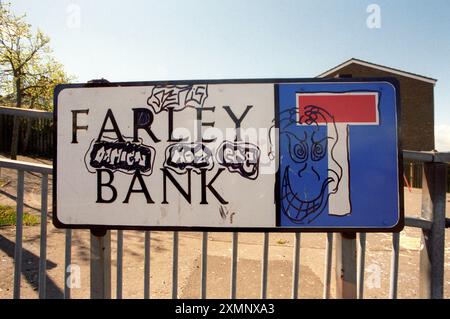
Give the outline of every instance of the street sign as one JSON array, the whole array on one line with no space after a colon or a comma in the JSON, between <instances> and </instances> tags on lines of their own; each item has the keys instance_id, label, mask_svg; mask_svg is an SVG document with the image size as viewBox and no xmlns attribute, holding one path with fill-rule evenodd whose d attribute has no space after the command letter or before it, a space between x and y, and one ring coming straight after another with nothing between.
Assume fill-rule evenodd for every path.
<instances>
[{"instance_id":1,"label":"street sign","mask_svg":"<svg viewBox=\"0 0 450 319\"><path fill-rule=\"evenodd\" d=\"M286 79L280 80L227 80L58 85L55 91L54 132L56 149L54 161L54 224L59 227L76 228L153 229L281 231L398 231L403 225L402 171L398 137L398 88L393 79L350 79L344 80Z\"/></svg>"}]
</instances>

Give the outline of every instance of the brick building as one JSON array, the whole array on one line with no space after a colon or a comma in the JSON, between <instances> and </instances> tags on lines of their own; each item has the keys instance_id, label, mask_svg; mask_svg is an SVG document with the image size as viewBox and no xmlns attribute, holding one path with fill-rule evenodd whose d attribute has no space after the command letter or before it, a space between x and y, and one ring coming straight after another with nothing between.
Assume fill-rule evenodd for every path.
<instances>
[{"instance_id":1,"label":"brick building","mask_svg":"<svg viewBox=\"0 0 450 319\"><path fill-rule=\"evenodd\" d=\"M401 132L402 148L408 150L429 151L434 149L434 87L437 80L431 78L360 60L353 58L319 75L318 78L332 78L340 76L365 77L394 77L400 82Z\"/></svg>"}]
</instances>

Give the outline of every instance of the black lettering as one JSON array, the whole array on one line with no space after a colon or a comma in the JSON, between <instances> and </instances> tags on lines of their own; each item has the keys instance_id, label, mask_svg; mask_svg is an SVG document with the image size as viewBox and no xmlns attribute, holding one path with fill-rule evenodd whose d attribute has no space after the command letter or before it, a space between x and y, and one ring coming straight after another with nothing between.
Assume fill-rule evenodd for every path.
<instances>
[{"instance_id":1,"label":"black lettering","mask_svg":"<svg viewBox=\"0 0 450 319\"><path fill-rule=\"evenodd\" d=\"M207 199L206 192L206 188L208 188L214 196L218 199L221 204L228 204L228 201L224 200L217 191L212 185L217 178L225 168L220 168L216 174L211 180L208 184L206 181L206 174L207 170L205 169L201 169L201 200L200 204L208 204Z\"/></svg>"},{"instance_id":2,"label":"black lettering","mask_svg":"<svg viewBox=\"0 0 450 319\"><path fill-rule=\"evenodd\" d=\"M80 130L88 130L88 126L78 126L77 119L77 115L80 114L87 114L89 113L89 109L85 109L83 110L72 110L72 142L70 143L78 143L77 138L77 131Z\"/></svg>"},{"instance_id":3,"label":"black lettering","mask_svg":"<svg viewBox=\"0 0 450 319\"><path fill-rule=\"evenodd\" d=\"M155 143L160 142L160 141L152 131L151 128L151 124L153 123L154 117L153 113L148 109L144 108L133 108L134 118L133 141L134 142L139 142L138 135L138 131L141 129L145 130Z\"/></svg>"},{"instance_id":4,"label":"black lettering","mask_svg":"<svg viewBox=\"0 0 450 319\"><path fill-rule=\"evenodd\" d=\"M122 136L117 123L111 109L108 109L97 140L96 142L100 142L102 137L105 132L113 132L115 133L117 137L119 142L125 142L125 141ZM108 119L110 120L113 127L112 129L106 129L105 127L108 121Z\"/></svg>"},{"instance_id":5,"label":"black lettering","mask_svg":"<svg viewBox=\"0 0 450 319\"><path fill-rule=\"evenodd\" d=\"M169 179L179 192L186 200L189 203L191 203L191 173L192 169L187 169L188 181L188 188L187 193L178 182L169 171L168 169L162 168L161 169L163 173L163 200L162 204L168 204L167 197L166 177L170 178Z\"/></svg>"},{"instance_id":6,"label":"black lettering","mask_svg":"<svg viewBox=\"0 0 450 319\"><path fill-rule=\"evenodd\" d=\"M246 109L240 117L238 119L231 109L230 106L223 106L223 107L235 124L236 130L236 137L235 141L241 140L240 131L241 124L243 120L249 111L253 106L254 105L247 105Z\"/></svg>"},{"instance_id":7,"label":"black lettering","mask_svg":"<svg viewBox=\"0 0 450 319\"><path fill-rule=\"evenodd\" d=\"M134 174L129 188L125 199L122 203L128 203L131 195L131 193L142 193L145 195L147 203L154 203L149 193L145 183L141 174L139 170L136 170L135 174ZM133 189L136 179L138 180L141 187L140 189Z\"/></svg>"},{"instance_id":8,"label":"black lettering","mask_svg":"<svg viewBox=\"0 0 450 319\"><path fill-rule=\"evenodd\" d=\"M203 139L202 132L202 127L207 127L205 126L214 127L215 123L216 122L202 122L202 112L205 111L210 111L214 112L215 111L215 107L204 107L202 108L196 108L197 116L196 115L197 121L197 142L202 142L207 143L212 142L216 140L216 138L208 139Z\"/></svg>"},{"instance_id":9,"label":"black lettering","mask_svg":"<svg viewBox=\"0 0 450 319\"><path fill-rule=\"evenodd\" d=\"M117 192L116 188L112 185L112 183L114 179L114 175L110 170L104 169L97 169L97 199L96 203L112 203L116 200L117 196ZM102 195L102 188L105 187L109 188L112 192L112 197L109 199L104 199ZM106 172L110 179L106 182L102 182L102 174Z\"/></svg>"},{"instance_id":10,"label":"black lettering","mask_svg":"<svg viewBox=\"0 0 450 319\"><path fill-rule=\"evenodd\" d=\"M167 107L168 112L168 116L169 132L168 142L179 142L186 141L188 140L187 136L186 138L181 138L177 139L173 138L173 119L174 107Z\"/></svg>"}]
</instances>

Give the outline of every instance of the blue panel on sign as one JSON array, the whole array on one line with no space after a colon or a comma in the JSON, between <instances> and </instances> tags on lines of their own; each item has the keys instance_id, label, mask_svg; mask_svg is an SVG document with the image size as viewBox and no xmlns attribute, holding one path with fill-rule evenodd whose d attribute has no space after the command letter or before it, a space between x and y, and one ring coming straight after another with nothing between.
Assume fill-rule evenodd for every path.
<instances>
[{"instance_id":1,"label":"blue panel on sign","mask_svg":"<svg viewBox=\"0 0 450 319\"><path fill-rule=\"evenodd\" d=\"M389 82L346 82L326 83L282 84L278 85L280 167L278 173L278 211L279 225L289 227L336 228L391 228L397 225L400 218L398 132L397 95L396 88Z\"/></svg>"}]
</instances>

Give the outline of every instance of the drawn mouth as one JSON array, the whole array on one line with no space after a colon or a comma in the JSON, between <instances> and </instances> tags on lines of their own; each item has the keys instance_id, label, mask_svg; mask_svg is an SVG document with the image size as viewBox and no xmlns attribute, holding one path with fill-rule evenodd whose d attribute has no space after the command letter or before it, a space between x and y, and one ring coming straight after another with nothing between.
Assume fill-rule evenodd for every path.
<instances>
[{"instance_id":1,"label":"drawn mouth","mask_svg":"<svg viewBox=\"0 0 450 319\"><path fill-rule=\"evenodd\" d=\"M292 222L301 224L306 221L308 223L315 219L323 210L328 200L328 193L327 189L329 184L335 180L329 176L322 184L321 191L317 197L309 201L305 201L299 198L292 188L289 177L289 166L286 167L282 181L281 206L282 211Z\"/></svg>"}]
</instances>

